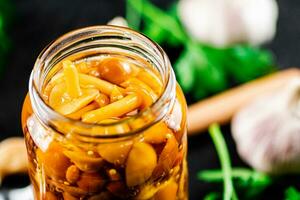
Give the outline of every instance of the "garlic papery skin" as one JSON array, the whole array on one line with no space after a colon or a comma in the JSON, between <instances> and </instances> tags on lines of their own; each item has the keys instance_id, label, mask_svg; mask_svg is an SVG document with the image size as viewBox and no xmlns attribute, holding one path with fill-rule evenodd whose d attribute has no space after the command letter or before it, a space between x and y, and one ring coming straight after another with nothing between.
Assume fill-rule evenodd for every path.
<instances>
[{"instance_id":1,"label":"garlic papery skin","mask_svg":"<svg viewBox=\"0 0 300 200\"><path fill-rule=\"evenodd\" d=\"M254 45L259 45L273 39L275 35L278 15L278 6L275 0L182 0L179 2L178 9L180 19L190 35L201 42L220 47L226 47L236 43L248 43Z\"/></svg>"},{"instance_id":2,"label":"garlic papery skin","mask_svg":"<svg viewBox=\"0 0 300 200\"><path fill-rule=\"evenodd\" d=\"M128 27L128 23L127 23L126 19L120 16L116 16L107 23L108 25L112 25L124 27Z\"/></svg>"},{"instance_id":3,"label":"garlic papery skin","mask_svg":"<svg viewBox=\"0 0 300 200\"><path fill-rule=\"evenodd\" d=\"M255 100L249 105L238 112L233 118L231 126L233 137L236 143L238 152L242 159L256 170L272 174L300 173L300 111L299 107L300 97L300 79L291 80L291 81L274 93L266 95Z\"/></svg>"}]
</instances>

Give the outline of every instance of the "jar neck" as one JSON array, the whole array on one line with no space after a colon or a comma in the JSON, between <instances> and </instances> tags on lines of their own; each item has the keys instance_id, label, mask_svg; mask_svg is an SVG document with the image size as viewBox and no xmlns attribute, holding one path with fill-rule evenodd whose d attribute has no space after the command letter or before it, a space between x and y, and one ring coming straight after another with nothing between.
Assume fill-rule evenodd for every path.
<instances>
[{"instance_id":1,"label":"jar neck","mask_svg":"<svg viewBox=\"0 0 300 200\"><path fill-rule=\"evenodd\" d=\"M82 137L86 139L91 137L96 138L113 138L130 136L140 132L165 117L172 107L174 103L176 92L176 83L175 76L167 56L161 47L143 35L127 28L112 26L94 26L73 31L64 35L53 42L45 49L41 53L37 59L29 81L29 93L33 110L37 118L44 126L52 128L55 131L64 135L71 133ZM163 91L160 97L148 108L129 118L108 124L90 124L68 118L58 113L46 104L43 98L42 89L60 69L58 63L67 58L73 60L84 59L88 57L97 55L99 54L109 54L126 56L129 59L138 59L144 61L144 63L150 65L156 69L161 77L163 85ZM107 135L105 130L124 125L131 125L130 130L125 133L116 133ZM132 124L141 120L144 122L142 127L137 127L133 128Z\"/></svg>"}]
</instances>

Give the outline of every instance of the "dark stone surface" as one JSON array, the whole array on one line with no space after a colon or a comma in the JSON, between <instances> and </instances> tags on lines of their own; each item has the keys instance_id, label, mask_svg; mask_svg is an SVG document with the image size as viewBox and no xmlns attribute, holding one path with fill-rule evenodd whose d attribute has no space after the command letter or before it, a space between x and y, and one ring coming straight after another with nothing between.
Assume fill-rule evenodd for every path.
<instances>
[{"instance_id":1,"label":"dark stone surface","mask_svg":"<svg viewBox=\"0 0 300 200\"><path fill-rule=\"evenodd\" d=\"M90 0L86 1L74 0L47 1L33 0L14 0L16 8L16 19L9 32L14 46L10 55L10 59L1 78L0 83L1 98L0 99L1 110L0 115L0 139L16 135L21 136L20 115L22 103L27 90L27 84L30 72L35 60L39 53L48 43L64 33L74 29L91 25L103 24L116 15L123 15L125 11L125 2L120 0ZM300 28L299 24L300 10L300 3L296 0L290 0L288 1L280 0L280 17L278 23L278 30L276 38L271 44L265 45L269 48L273 50L281 67L300 66ZM196 180L196 172L202 169L215 168L219 167L218 159L214 148L207 133L199 136L194 137L189 139L189 155L190 181L190 200L202 199L203 195L212 190L221 189L215 185L205 183ZM283 189L290 185L294 185L296 181L296 177L289 177L265 191L263 199L283 199ZM235 151L234 142L230 136L229 127L224 127L225 134L231 151L231 157L235 166L245 166L238 157ZM28 181L26 177L12 178L4 179L4 187L8 188L25 185ZM170 1L162 1L156 0L154 2L161 6L165 7Z\"/></svg>"}]
</instances>

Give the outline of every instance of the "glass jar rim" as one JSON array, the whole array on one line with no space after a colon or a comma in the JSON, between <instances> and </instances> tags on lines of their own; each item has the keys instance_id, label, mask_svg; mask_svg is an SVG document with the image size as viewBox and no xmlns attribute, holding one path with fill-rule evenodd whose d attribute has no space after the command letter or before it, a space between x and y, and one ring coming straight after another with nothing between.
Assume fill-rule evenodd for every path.
<instances>
[{"instance_id":1,"label":"glass jar rim","mask_svg":"<svg viewBox=\"0 0 300 200\"><path fill-rule=\"evenodd\" d=\"M139 119L143 116L155 113L155 118L151 119L141 127L135 130L131 130L125 133L119 133L109 134L101 133L92 135L88 133L80 132L75 133L83 137L104 138L117 138L131 136L141 132L163 118L168 112L174 102L176 93L175 91L176 84L175 75L168 57L162 48L156 43L144 35L128 28L109 25L102 25L100 26L92 26L75 30L65 34L52 42L41 52L36 61L29 81L29 94L34 113L36 114L40 123L53 129L57 132L62 133L62 132L58 130L57 125L53 124L53 120L62 122L69 123L75 126L89 128L107 128L129 123L131 121ZM58 113L45 102L41 95L41 86L44 85L39 83L42 73L41 69L50 64L50 58L64 50L65 45L73 45L75 41L81 40L83 36L92 40L102 34L115 34L117 33L129 40L133 40L136 42L142 42L152 49L160 60L160 64L164 69L164 74L165 78L163 91L157 100L147 109L145 109L132 116L127 119L123 119L116 122L102 124L96 123L87 123L69 118Z\"/></svg>"}]
</instances>

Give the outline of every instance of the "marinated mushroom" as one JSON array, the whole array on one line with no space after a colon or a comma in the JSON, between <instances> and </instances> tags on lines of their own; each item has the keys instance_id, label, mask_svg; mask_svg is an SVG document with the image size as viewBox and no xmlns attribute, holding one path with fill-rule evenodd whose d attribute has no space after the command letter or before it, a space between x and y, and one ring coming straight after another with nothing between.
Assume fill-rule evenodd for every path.
<instances>
[{"instance_id":1,"label":"marinated mushroom","mask_svg":"<svg viewBox=\"0 0 300 200\"><path fill-rule=\"evenodd\" d=\"M176 139L177 131L172 125L173 118L163 119L152 125L155 119L154 113L140 113L156 102L163 89L162 81L155 70L141 67L133 62L129 62L122 57L112 56L102 57L98 59L73 61L67 59L57 64L60 68L45 85L43 97L45 101L52 109L71 120L58 120L51 122L55 129L47 132L47 141L43 138L35 141L46 141L45 146L32 140L32 153L31 158L42 170L42 175L35 172L34 176L38 186L43 180L46 186L47 198L66 199L70 200L77 199L145 199L154 198L155 193L160 191L156 198L160 198L170 191L173 199L174 191L165 186L177 176L177 182L179 182L178 170L174 174L174 168L180 168L182 164L183 151L179 149L181 139ZM31 140L31 132L36 129L25 127L25 133ZM39 120L31 113L26 121L33 126L37 123L28 121L33 118ZM38 133L43 134L46 129L42 128ZM62 138L56 131L66 135ZM136 130L140 130L139 134L134 134ZM118 137L123 134L129 137ZM170 113L176 110L170 109ZM91 138L85 138L86 134ZM139 114L143 114L140 118Z\"/></svg>"},{"instance_id":2,"label":"marinated mushroom","mask_svg":"<svg viewBox=\"0 0 300 200\"><path fill-rule=\"evenodd\" d=\"M156 167L157 161L157 156L155 151L152 146L146 143L140 142L136 142L133 146L128 156L125 172L126 174L126 182L129 187L135 186L143 183L150 178L155 167Z\"/></svg>"}]
</instances>

